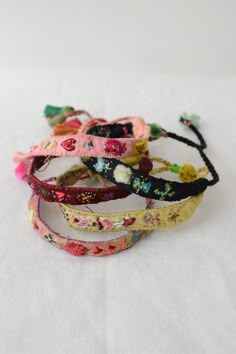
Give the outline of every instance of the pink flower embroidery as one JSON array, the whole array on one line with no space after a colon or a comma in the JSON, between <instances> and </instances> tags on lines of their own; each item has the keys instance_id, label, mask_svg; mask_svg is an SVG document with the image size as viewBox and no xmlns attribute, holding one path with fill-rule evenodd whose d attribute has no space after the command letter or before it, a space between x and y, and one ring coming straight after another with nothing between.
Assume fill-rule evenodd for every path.
<instances>
[{"instance_id":1,"label":"pink flower embroidery","mask_svg":"<svg viewBox=\"0 0 236 354\"><path fill-rule=\"evenodd\" d=\"M64 192L60 192L56 191L55 193L57 197L57 198L58 201L62 201L64 199L65 193Z\"/></svg>"},{"instance_id":2,"label":"pink flower embroidery","mask_svg":"<svg viewBox=\"0 0 236 354\"><path fill-rule=\"evenodd\" d=\"M73 255L78 256L83 256L87 254L88 250L87 248L82 245L78 244L74 242L69 242L69 244L68 242L64 248L67 252Z\"/></svg>"},{"instance_id":3,"label":"pink flower embroidery","mask_svg":"<svg viewBox=\"0 0 236 354\"><path fill-rule=\"evenodd\" d=\"M117 245L113 244L109 245L109 246L107 250L107 254L111 254L115 252L114 251L118 249Z\"/></svg>"},{"instance_id":4,"label":"pink flower embroidery","mask_svg":"<svg viewBox=\"0 0 236 354\"><path fill-rule=\"evenodd\" d=\"M120 156L127 150L126 145L127 144L123 144L119 141L115 139L109 139L105 145L105 149L104 147L105 152L110 153L115 156Z\"/></svg>"},{"instance_id":5,"label":"pink flower embroidery","mask_svg":"<svg viewBox=\"0 0 236 354\"><path fill-rule=\"evenodd\" d=\"M104 249L103 247L99 246L95 247L92 249L93 254L96 255L101 255L103 253Z\"/></svg>"},{"instance_id":6,"label":"pink flower embroidery","mask_svg":"<svg viewBox=\"0 0 236 354\"><path fill-rule=\"evenodd\" d=\"M61 145L64 149L68 151L72 151L76 149L75 148L76 140L71 138L69 139L68 139L62 142Z\"/></svg>"},{"instance_id":7,"label":"pink flower embroidery","mask_svg":"<svg viewBox=\"0 0 236 354\"><path fill-rule=\"evenodd\" d=\"M74 222L76 222L78 226L82 228L82 227L86 227L88 223L89 222L85 219L81 219L78 217L74 219Z\"/></svg>"},{"instance_id":8,"label":"pink flower embroidery","mask_svg":"<svg viewBox=\"0 0 236 354\"><path fill-rule=\"evenodd\" d=\"M123 218L123 225L127 227L131 225L135 222L136 218Z\"/></svg>"},{"instance_id":9,"label":"pink flower embroidery","mask_svg":"<svg viewBox=\"0 0 236 354\"><path fill-rule=\"evenodd\" d=\"M102 219L104 220L100 220L103 226L108 230L109 230L113 227L113 223L108 219Z\"/></svg>"}]
</instances>

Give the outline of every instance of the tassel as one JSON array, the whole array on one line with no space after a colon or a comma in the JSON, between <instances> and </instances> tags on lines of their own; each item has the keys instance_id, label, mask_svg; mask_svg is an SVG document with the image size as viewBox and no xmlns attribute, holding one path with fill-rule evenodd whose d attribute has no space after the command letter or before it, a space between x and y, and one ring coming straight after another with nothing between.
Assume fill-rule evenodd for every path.
<instances>
[{"instance_id":1,"label":"tassel","mask_svg":"<svg viewBox=\"0 0 236 354\"><path fill-rule=\"evenodd\" d=\"M68 106L61 107L57 107L49 105L46 105L44 109L44 115L47 117L52 117L57 115L62 114L68 111L73 110L75 110L72 107Z\"/></svg>"},{"instance_id":2,"label":"tassel","mask_svg":"<svg viewBox=\"0 0 236 354\"><path fill-rule=\"evenodd\" d=\"M200 128L200 116L194 113L190 114L187 114L185 111L181 116L182 119L183 117L183 124L188 125L192 124L194 126L198 129Z\"/></svg>"},{"instance_id":3,"label":"tassel","mask_svg":"<svg viewBox=\"0 0 236 354\"><path fill-rule=\"evenodd\" d=\"M51 127L53 127L57 124L61 123L65 120L66 114L67 112L67 114L74 111L74 108L69 106L60 107L56 107L48 105L44 108L44 115L48 118L48 122Z\"/></svg>"},{"instance_id":4,"label":"tassel","mask_svg":"<svg viewBox=\"0 0 236 354\"><path fill-rule=\"evenodd\" d=\"M19 163L17 167L15 169L15 175L18 179L26 181L27 179L29 166L30 164L26 162L22 162L20 163Z\"/></svg>"}]
</instances>

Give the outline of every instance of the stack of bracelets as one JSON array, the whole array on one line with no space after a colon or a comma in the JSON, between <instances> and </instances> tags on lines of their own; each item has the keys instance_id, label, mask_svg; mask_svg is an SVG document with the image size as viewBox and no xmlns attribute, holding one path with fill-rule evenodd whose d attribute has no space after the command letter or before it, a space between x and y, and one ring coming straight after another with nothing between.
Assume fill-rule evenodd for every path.
<instances>
[{"instance_id":1,"label":"stack of bracelets","mask_svg":"<svg viewBox=\"0 0 236 354\"><path fill-rule=\"evenodd\" d=\"M28 153L15 153L14 162L19 163L14 172L18 178L27 181L33 193L29 201L29 219L40 236L51 244L76 256L106 256L130 248L153 230L170 228L182 223L191 217L203 198L203 194L207 187L215 184L220 180L217 172L205 153L206 143L199 130L199 118L196 114L189 115L185 113L181 115L180 122L191 130L197 137L198 143L176 134L167 131L157 124L148 124L140 117L124 117L108 122L102 118L93 118L87 111L75 109L71 107L55 107L47 105L43 111L49 124L53 129L53 135L32 147ZM109 240L91 241L73 239L68 236L63 236L53 230L45 223L40 215L40 199L50 202L56 202L66 221L70 227L85 232L105 233L122 231L126 232L123 236L113 237ZM183 165L173 164L159 157L151 157L148 148L148 143L161 137L174 139L196 149L205 163L201 168L197 169L189 163ZM94 212L89 208L85 212L79 205L95 204L128 197L132 192L146 199L146 208L142 210L135 210L116 212ZM46 168L52 159L65 156L72 157L80 157L81 163L72 167L59 176L41 180L34 176L36 172ZM154 177L157 173L161 173L167 171L178 175L180 182ZM170 202L167 206L155 208L155 200ZM87 187L75 186L81 180L90 182ZM89 187L94 180L101 183L102 187ZM83 124L80 119L80 115L86 115L87 118ZM160 163L161 167L154 167L154 163ZM108 182L112 182L112 186L107 186ZM210 179L205 178L209 172Z\"/></svg>"}]
</instances>

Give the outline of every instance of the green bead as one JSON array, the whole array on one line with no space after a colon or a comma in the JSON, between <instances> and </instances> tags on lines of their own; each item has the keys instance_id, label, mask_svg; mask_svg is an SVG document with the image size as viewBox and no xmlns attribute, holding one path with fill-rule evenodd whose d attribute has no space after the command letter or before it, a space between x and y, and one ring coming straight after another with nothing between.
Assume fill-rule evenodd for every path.
<instances>
[{"instance_id":1,"label":"green bead","mask_svg":"<svg viewBox=\"0 0 236 354\"><path fill-rule=\"evenodd\" d=\"M158 125L154 123L153 124L149 124L150 128L151 128L150 131L150 135L154 137L160 137L162 134L162 128Z\"/></svg>"},{"instance_id":2,"label":"green bead","mask_svg":"<svg viewBox=\"0 0 236 354\"><path fill-rule=\"evenodd\" d=\"M171 165L171 172L178 174L181 168L182 167L176 164L172 164L174 165Z\"/></svg>"}]
</instances>

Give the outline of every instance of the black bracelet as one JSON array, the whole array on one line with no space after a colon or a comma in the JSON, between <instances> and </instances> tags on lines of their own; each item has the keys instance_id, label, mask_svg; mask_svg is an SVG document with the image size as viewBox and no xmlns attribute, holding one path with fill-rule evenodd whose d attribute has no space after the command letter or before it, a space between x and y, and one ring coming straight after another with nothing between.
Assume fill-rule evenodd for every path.
<instances>
[{"instance_id":1,"label":"black bracelet","mask_svg":"<svg viewBox=\"0 0 236 354\"><path fill-rule=\"evenodd\" d=\"M197 149L209 170L212 176L212 181L205 178L201 178L189 183L184 183L176 182L150 176L142 171L135 169L124 163L116 159L98 158L82 158L83 163L90 169L104 177L115 184L120 186L128 191L139 195L143 197L168 201L177 201L203 192L207 187L215 184L219 181L219 177L214 167L206 155L203 150L207 147L204 139L196 127L189 121L181 117L180 121L187 126L195 133L199 140L200 144L198 144L186 138L170 132L163 131L165 132L164 136L173 138Z\"/></svg>"}]
</instances>

